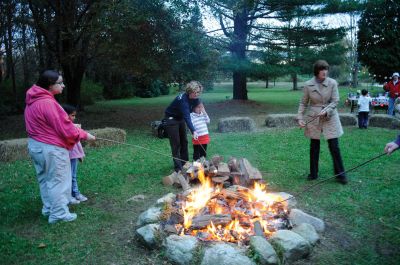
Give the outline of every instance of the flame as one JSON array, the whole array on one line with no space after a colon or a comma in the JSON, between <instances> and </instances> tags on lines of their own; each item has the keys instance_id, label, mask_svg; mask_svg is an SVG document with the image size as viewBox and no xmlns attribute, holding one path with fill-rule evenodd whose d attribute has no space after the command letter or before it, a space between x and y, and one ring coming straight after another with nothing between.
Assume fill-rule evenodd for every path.
<instances>
[{"instance_id":1,"label":"flame","mask_svg":"<svg viewBox=\"0 0 400 265\"><path fill-rule=\"evenodd\" d=\"M255 182L253 190L244 188L240 192L246 200L238 199L232 199L222 202L218 199L218 195L221 191L221 187L213 186L210 178L204 175L204 171L200 163L196 165L198 167L197 176L201 185L191 191L182 205L184 221L182 234L200 235L205 240L213 240L234 242L238 242L244 240L248 240L250 235L254 235L257 226L258 233L262 232L265 236L269 236L274 232L281 221L275 218L283 211L286 212L287 204L280 195L266 193L266 185ZM232 221L225 225L211 223L205 228L196 230L191 228L193 218L205 211L210 215L221 214L231 215Z\"/></svg>"}]
</instances>

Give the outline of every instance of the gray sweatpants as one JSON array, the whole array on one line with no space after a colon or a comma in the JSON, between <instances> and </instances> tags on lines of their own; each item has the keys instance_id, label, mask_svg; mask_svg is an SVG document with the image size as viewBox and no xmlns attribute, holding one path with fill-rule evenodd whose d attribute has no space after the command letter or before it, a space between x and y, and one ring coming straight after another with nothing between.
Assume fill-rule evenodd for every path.
<instances>
[{"instance_id":1,"label":"gray sweatpants","mask_svg":"<svg viewBox=\"0 0 400 265\"><path fill-rule=\"evenodd\" d=\"M70 216L68 205L69 199L71 195L71 168L68 150L57 146L43 143L30 138L28 140L28 150L35 167L40 189L41 198L43 203L42 214L49 217L49 222L66 218Z\"/></svg>"}]
</instances>

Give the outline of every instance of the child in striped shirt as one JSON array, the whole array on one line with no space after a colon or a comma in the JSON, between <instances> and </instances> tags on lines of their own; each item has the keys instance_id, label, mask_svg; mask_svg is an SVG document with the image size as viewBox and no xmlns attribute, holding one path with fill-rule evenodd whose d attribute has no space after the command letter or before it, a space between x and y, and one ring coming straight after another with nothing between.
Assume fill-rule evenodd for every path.
<instances>
[{"instance_id":1,"label":"child in striped shirt","mask_svg":"<svg viewBox=\"0 0 400 265\"><path fill-rule=\"evenodd\" d=\"M210 123L210 119L208 115L205 110L204 106L200 100L197 105L193 106L192 112L190 114L191 120L196 132L197 132L198 138L194 139L192 136L193 152L193 160L195 161L202 157L206 157L207 144L211 141L210 140L208 132L207 123Z\"/></svg>"}]
</instances>

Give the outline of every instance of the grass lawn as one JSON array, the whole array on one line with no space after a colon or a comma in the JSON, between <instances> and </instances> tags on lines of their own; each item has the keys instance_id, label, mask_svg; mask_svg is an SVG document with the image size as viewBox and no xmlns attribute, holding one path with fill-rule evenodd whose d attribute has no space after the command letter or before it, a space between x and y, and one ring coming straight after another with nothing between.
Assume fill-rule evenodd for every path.
<instances>
[{"instance_id":1,"label":"grass lawn","mask_svg":"<svg viewBox=\"0 0 400 265\"><path fill-rule=\"evenodd\" d=\"M162 177L170 173L172 169L172 161L167 157L128 146L115 146L97 149L86 148L87 159L79 167L79 183L81 192L90 197L87 202L70 208L79 215L75 222L50 225L40 213L41 205L39 190L32 163L28 161L19 161L11 163L0 163L0 259L2 264L169 264L161 251L148 251L135 242L134 237L136 217L167 192L179 192L176 188L164 187L160 182ZM327 228L311 257L296 264L400 264L400 210L398 206L400 199L400 177L399 173L400 151L389 157L385 156L349 173L350 184L344 186L331 181L297 197L298 208L324 220ZM292 193L300 192L311 183L305 180L308 169L308 142L301 129L263 129L262 122L267 113L295 112L301 92L293 92L283 87L264 89L256 84L249 85L249 102L234 102L229 99L231 93L227 85L221 84L217 90L203 95L207 110L212 120L211 129L211 143L208 150L209 157L215 154L248 158L250 162L261 170L271 190ZM113 126L128 130L127 142L170 155L168 140L155 138L150 134L149 121L161 118L165 107L172 99L173 95L151 99L135 99L100 102L80 114L80 121L86 129ZM351 168L383 152L384 144L396 137L398 131L376 128L365 130L346 127L344 136L339 140L346 168ZM257 120L260 129L257 133L247 134L242 133L220 134L215 129L219 117L248 115ZM7 117L7 122L0 125L0 138L24 137L23 116ZM326 141L321 142L320 174L322 179L332 176L332 164ZM142 193L147 198L142 202L126 201L131 197ZM341 111L349 111L341 106Z\"/></svg>"}]
</instances>

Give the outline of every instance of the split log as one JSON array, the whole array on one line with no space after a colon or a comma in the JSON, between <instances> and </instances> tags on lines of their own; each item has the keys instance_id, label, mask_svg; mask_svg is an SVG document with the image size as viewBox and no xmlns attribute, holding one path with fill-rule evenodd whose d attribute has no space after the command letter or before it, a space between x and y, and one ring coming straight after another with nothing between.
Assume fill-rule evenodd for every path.
<instances>
[{"instance_id":1,"label":"split log","mask_svg":"<svg viewBox=\"0 0 400 265\"><path fill-rule=\"evenodd\" d=\"M185 179L183 175L178 173L177 176L177 180L178 178L179 183L184 191L189 190L191 187L187 180Z\"/></svg>"},{"instance_id":2,"label":"split log","mask_svg":"<svg viewBox=\"0 0 400 265\"><path fill-rule=\"evenodd\" d=\"M219 176L215 177L212 177L212 181L215 183L216 183L220 184L229 179L229 176Z\"/></svg>"},{"instance_id":3,"label":"split log","mask_svg":"<svg viewBox=\"0 0 400 265\"><path fill-rule=\"evenodd\" d=\"M217 175L224 176L228 176L230 175L230 171L227 163L221 162L220 162L217 167L218 169Z\"/></svg>"},{"instance_id":4,"label":"split log","mask_svg":"<svg viewBox=\"0 0 400 265\"><path fill-rule=\"evenodd\" d=\"M224 159L223 156L218 155L214 155L211 159L212 164L215 166L217 166L221 161L222 163Z\"/></svg>"},{"instance_id":5,"label":"split log","mask_svg":"<svg viewBox=\"0 0 400 265\"><path fill-rule=\"evenodd\" d=\"M262 178L262 176L260 172L257 168L252 167L252 166L248 160L244 158L241 158L239 161L240 172L242 173L242 176L240 176L240 184L244 186L249 186L253 184L255 180L261 180Z\"/></svg>"},{"instance_id":6,"label":"split log","mask_svg":"<svg viewBox=\"0 0 400 265\"><path fill-rule=\"evenodd\" d=\"M215 225L225 225L229 224L232 220L231 215L227 214L218 214L214 215L203 215L197 216L192 219L191 229L196 230L205 228L212 223Z\"/></svg>"},{"instance_id":7,"label":"split log","mask_svg":"<svg viewBox=\"0 0 400 265\"><path fill-rule=\"evenodd\" d=\"M230 157L228 161L228 165L231 172L239 172L239 167L237 159L234 157Z\"/></svg>"}]
</instances>

